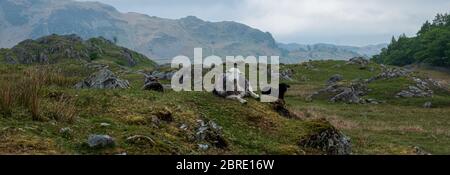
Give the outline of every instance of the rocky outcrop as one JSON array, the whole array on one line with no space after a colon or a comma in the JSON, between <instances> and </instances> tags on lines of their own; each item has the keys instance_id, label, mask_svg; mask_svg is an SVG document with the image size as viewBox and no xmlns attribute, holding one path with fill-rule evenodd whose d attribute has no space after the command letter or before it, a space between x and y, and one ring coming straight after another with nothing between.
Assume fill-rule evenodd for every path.
<instances>
[{"instance_id":1,"label":"rocky outcrop","mask_svg":"<svg viewBox=\"0 0 450 175\"><path fill-rule=\"evenodd\" d=\"M337 75L334 75L327 80L327 84L330 85L331 85L343 80L343 76L339 74L335 74Z\"/></svg>"},{"instance_id":2,"label":"rocky outcrop","mask_svg":"<svg viewBox=\"0 0 450 175\"><path fill-rule=\"evenodd\" d=\"M176 73L173 71L165 72L155 71L153 72L149 75L159 79L160 80L171 80L173 76Z\"/></svg>"},{"instance_id":3,"label":"rocky outcrop","mask_svg":"<svg viewBox=\"0 0 450 175\"><path fill-rule=\"evenodd\" d=\"M121 54L125 61L127 62L128 66L132 67L137 65L138 64L136 60L134 59L132 51L128 49L123 49L121 52Z\"/></svg>"},{"instance_id":4,"label":"rocky outcrop","mask_svg":"<svg viewBox=\"0 0 450 175\"><path fill-rule=\"evenodd\" d=\"M143 89L145 90L161 92L164 92L164 88L162 84L159 82L158 78L156 78L152 76L145 75L145 81Z\"/></svg>"},{"instance_id":5,"label":"rocky outcrop","mask_svg":"<svg viewBox=\"0 0 450 175\"><path fill-rule=\"evenodd\" d=\"M347 63L348 64L352 64L361 66L359 67L361 68L365 68L369 65L370 61L362 57L353 57L355 58L351 58Z\"/></svg>"},{"instance_id":6,"label":"rocky outcrop","mask_svg":"<svg viewBox=\"0 0 450 175\"><path fill-rule=\"evenodd\" d=\"M432 108L433 106L432 102L427 102L423 104L423 108Z\"/></svg>"},{"instance_id":7,"label":"rocky outcrop","mask_svg":"<svg viewBox=\"0 0 450 175\"><path fill-rule=\"evenodd\" d=\"M222 135L222 128L218 125L215 122L211 121L198 120L198 127L196 131L195 138L200 142L206 142L218 148L223 149L227 148L228 146L228 142Z\"/></svg>"},{"instance_id":8,"label":"rocky outcrop","mask_svg":"<svg viewBox=\"0 0 450 175\"><path fill-rule=\"evenodd\" d=\"M323 119L317 121L313 121L314 125L313 128L316 128L316 130L308 135L305 136L300 139L299 144L301 147L318 149L329 155L350 155L352 152L352 147L351 143L350 138L345 135L332 126L330 123Z\"/></svg>"},{"instance_id":9,"label":"rocky outcrop","mask_svg":"<svg viewBox=\"0 0 450 175\"><path fill-rule=\"evenodd\" d=\"M429 97L433 96L433 91L431 90L427 90L420 88L416 86L409 86L408 89L403 90L395 95L397 96L395 97L400 98L404 98L421 97Z\"/></svg>"},{"instance_id":10,"label":"rocky outcrop","mask_svg":"<svg viewBox=\"0 0 450 175\"><path fill-rule=\"evenodd\" d=\"M84 80L75 85L75 88L80 89L88 88L101 89L109 89L124 88L128 88L130 83L126 80L119 79L113 72L108 69L103 69L99 71L90 76Z\"/></svg>"},{"instance_id":11,"label":"rocky outcrop","mask_svg":"<svg viewBox=\"0 0 450 175\"><path fill-rule=\"evenodd\" d=\"M318 97L320 97L324 96L328 98L330 102L341 102L359 104L363 104L368 102L361 97L365 95L369 92L369 90L366 83L360 80L356 80L349 86L334 84L327 86L327 87L312 94L308 99L312 100Z\"/></svg>"},{"instance_id":12,"label":"rocky outcrop","mask_svg":"<svg viewBox=\"0 0 450 175\"><path fill-rule=\"evenodd\" d=\"M293 69L288 69L284 70L281 70L280 73L280 79L282 80L286 80L290 81L294 80L292 78L294 74L295 73Z\"/></svg>"},{"instance_id":13,"label":"rocky outcrop","mask_svg":"<svg viewBox=\"0 0 450 175\"><path fill-rule=\"evenodd\" d=\"M94 62L100 60L105 60L109 62L113 62L119 65L124 66L133 67L138 65L153 66L156 64L143 55L123 47L118 46L102 37L87 39L89 40L84 40L80 37L76 35L52 35L42 37L35 40L28 39L21 42L10 49L7 49L5 59L9 63L19 63L24 64L43 63L48 64L57 63L62 60L65 59L79 60L85 62Z\"/></svg>"},{"instance_id":14,"label":"rocky outcrop","mask_svg":"<svg viewBox=\"0 0 450 175\"><path fill-rule=\"evenodd\" d=\"M377 80L387 80L401 77L405 77L405 76L409 75L410 72L406 70L401 68L397 68L395 67L389 68L383 65L382 66L382 73L374 77L369 79L368 82L370 83Z\"/></svg>"},{"instance_id":15,"label":"rocky outcrop","mask_svg":"<svg viewBox=\"0 0 450 175\"><path fill-rule=\"evenodd\" d=\"M424 97L432 97L434 93L433 89L438 89L443 87L440 83L429 78L429 79L424 80L420 78L416 77L412 77L412 79L416 84L412 86L409 86L408 89L402 90L401 92L397 93L396 97L401 98Z\"/></svg>"}]
</instances>

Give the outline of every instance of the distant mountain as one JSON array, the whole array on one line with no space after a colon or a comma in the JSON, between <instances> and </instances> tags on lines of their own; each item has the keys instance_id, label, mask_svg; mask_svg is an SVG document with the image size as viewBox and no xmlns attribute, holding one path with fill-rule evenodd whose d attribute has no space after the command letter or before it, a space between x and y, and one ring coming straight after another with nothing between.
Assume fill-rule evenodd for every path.
<instances>
[{"instance_id":1,"label":"distant mountain","mask_svg":"<svg viewBox=\"0 0 450 175\"><path fill-rule=\"evenodd\" d=\"M126 48L115 45L114 43L102 37L88 39L87 41L75 35L67 35L63 36L55 35L50 35L34 40L29 39L21 42L10 49L0 49L0 62L5 62L11 64L22 63L20 64L47 63L56 63L65 59L85 61L87 62L112 63L120 66L146 68L155 67L157 64L145 56Z\"/></svg>"},{"instance_id":2,"label":"distant mountain","mask_svg":"<svg viewBox=\"0 0 450 175\"><path fill-rule=\"evenodd\" d=\"M174 57L181 54L193 58L194 47L202 47L205 55L215 54L220 56L233 55L280 55L281 51L277 46L272 35L236 22L207 22L192 16L176 20L155 17L134 13L121 13L111 6L95 2L81 2L69 0L0 0L0 47L9 48L21 41L30 38L34 39L52 34L66 35L75 33L85 39L101 36L109 40L116 41L120 45L138 51L159 62L167 62Z\"/></svg>"},{"instance_id":3,"label":"distant mountain","mask_svg":"<svg viewBox=\"0 0 450 175\"><path fill-rule=\"evenodd\" d=\"M192 16L180 19L167 19L135 13L121 13L111 6L96 2L82 2L70 0L0 0L0 48L9 48L26 39L34 39L53 34L64 35L75 34L85 39L100 36L117 44L139 52L159 63L168 63L174 56L183 55L193 58L194 48L199 47L203 48L203 56L214 54L219 56L236 55L270 56L274 55L281 56L281 63L297 63L302 60L309 59L346 59L356 56L366 55L370 56L379 53L379 46L369 46L363 48L322 44L313 45L277 44L270 33L261 31L239 23L227 21L223 22L208 22Z\"/></svg>"},{"instance_id":4,"label":"distant mountain","mask_svg":"<svg viewBox=\"0 0 450 175\"><path fill-rule=\"evenodd\" d=\"M288 56L287 57L291 58L295 58L300 61L310 60L327 59L333 59L342 60L360 56L367 57L372 57L372 56L380 53L382 48L386 48L387 44L370 45L362 47L346 46L335 45L329 44L316 44L310 45L298 44L294 43L288 44L278 43L278 46L288 52Z\"/></svg>"}]
</instances>

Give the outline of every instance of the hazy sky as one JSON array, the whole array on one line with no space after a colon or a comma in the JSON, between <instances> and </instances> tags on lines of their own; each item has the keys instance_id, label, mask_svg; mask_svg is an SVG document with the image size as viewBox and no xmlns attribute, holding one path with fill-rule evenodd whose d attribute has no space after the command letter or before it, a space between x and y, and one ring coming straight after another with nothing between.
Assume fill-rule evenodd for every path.
<instances>
[{"instance_id":1,"label":"hazy sky","mask_svg":"<svg viewBox=\"0 0 450 175\"><path fill-rule=\"evenodd\" d=\"M436 13L450 12L450 0L96 0L112 5L122 12L137 12L165 18L179 18L191 15L210 21L236 21L272 33L277 41L286 43L293 42L310 44L315 43L327 43L353 45L363 45L389 42L391 37L405 33L410 36L415 34L424 21L433 19Z\"/></svg>"}]
</instances>

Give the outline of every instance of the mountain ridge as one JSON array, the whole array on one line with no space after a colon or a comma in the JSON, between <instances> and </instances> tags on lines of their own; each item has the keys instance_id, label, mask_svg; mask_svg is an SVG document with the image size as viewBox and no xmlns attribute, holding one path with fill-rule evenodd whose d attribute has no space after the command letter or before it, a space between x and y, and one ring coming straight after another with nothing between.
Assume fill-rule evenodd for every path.
<instances>
[{"instance_id":1,"label":"mountain ridge","mask_svg":"<svg viewBox=\"0 0 450 175\"><path fill-rule=\"evenodd\" d=\"M75 34L85 39L101 36L109 40L115 41L119 45L139 52L160 63L167 63L172 58L179 55L186 55L192 59L194 48L199 47L203 48L203 55L211 55L226 56L230 55L257 56L279 55L282 63L296 63L307 58L298 53L290 53L284 49L279 47L274 38L269 32L265 32L240 23L231 21L213 22L205 21L193 16L189 16L179 19L168 19L132 12L122 13L112 6L97 2L65 0L61 1L53 0L22 0L18 1L2 0L0 4L0 35L3 39L0 43L0 47L9 48L26 39L34 39L53 34L64 35ZM347 49L340 53L326 53L310 54L312 59L348 59L354 56L362 56L351 53Z\"/></svg>"}]
</instances>

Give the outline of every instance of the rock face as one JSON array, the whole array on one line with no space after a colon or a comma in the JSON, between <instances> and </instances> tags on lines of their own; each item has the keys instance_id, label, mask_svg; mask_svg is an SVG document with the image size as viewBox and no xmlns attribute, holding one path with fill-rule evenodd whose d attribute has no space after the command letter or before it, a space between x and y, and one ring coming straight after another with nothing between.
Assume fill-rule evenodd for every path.
<instances>
[{"instance_id":1,"label":"rock face","mask_svg":"<svg viewBox=\"0 0 450 175\"><path fill-rule=\"evenodd\" d=\"M206 122L202 120L198 120L198 125L199 125L196 131L196 137L197 141L202 142L207 142L218 148L223 149L227 148L228 147L228 143L226 139L222 136L222 128L218 125L215 122L211 121Z\"/></svg>"},{"instance_id":2,"label":"rock face","mask_svg":"<svg viewBox=\"0 0 450 175\"><path fill-rule=\"evenodd\" d=\"M89 146L89 147L93 148L97 148L114 147L115 145L115 141L111 136L107 135L90 135L87 142Z\"/></svg>"},{"instance_id":3,"label":"rock face","mask_svg":"<svg viewBox=\"0 0 450 175\"><path fill-rule=\"evenodd\" d=\"M365 68L369 65L370 61L362 57L353 57L355 58L351 58L348 62L347 64L351 64L360 65L361 68Z\"/></svg>"},{"instance_id":4,"label":"rock face","mask_svg":"<svg viewBox=\"0 0 450 175\"><path fill-rule=\"evenodd\" d=\"M87 88L106 89L127 88L129 87L129 82L125 80L122 80L115 76L113 72L107 69L103 69L98 72L92 75L91 76L75 85L75 88L80 89Z\"/></svg>"},{"instance_id":5,"label":"rock face","mask_svg":"<svg viewBox=\"0 0 450 175\"><path fill-rule=\"evenodd\" d=\"M158 78L156 78L152 76L145 75L145 81L143 89L146 90L162 92L164 92L164 88L162 84L160 83L159 82Z\"/></svg>"},{"instance_id":6,"label":"rock face","mask_svg":"<svg viewBox=\"0 0 450 175\"><path fill-rule=\"evenodd\" d=\"M300 140L299 145L303 147L318 149L324 152L329 155L350 155L352 152L352 147L351 143L350 138L346 136L342 133L333 127L325 120L317 121L318 126L319 130L310 135L306 136Z\"/></svg>"}]
</instances>

